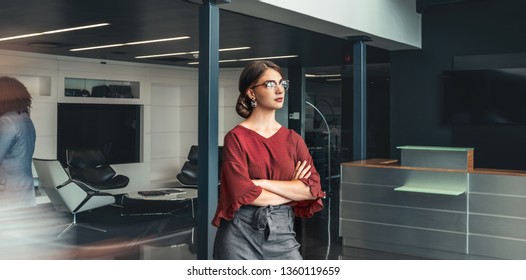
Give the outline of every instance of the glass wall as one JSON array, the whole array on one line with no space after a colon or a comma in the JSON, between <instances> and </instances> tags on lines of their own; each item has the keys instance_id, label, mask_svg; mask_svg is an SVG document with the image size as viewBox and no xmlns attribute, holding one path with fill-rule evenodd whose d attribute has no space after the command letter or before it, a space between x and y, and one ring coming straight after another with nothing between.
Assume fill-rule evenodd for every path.
<instances>
[{"instance_id":1,"label":"glass wall","mask_svg":"<svg viewBox=\"0 0 526 280\"><path fill-rule=\"evenodd\" d=\"M306 74L306 85L305 89L306 93L305 120L305 141L313 157L314 163L319 173L322 180L322 187L326 192L330 192L339 182L339 163L338 156L341 152L342 147L340 138L341 122L341 95L342 91L341 82L341 77L339 68L321 68L319 69L307 69Z\"/></svg>"}]
</instances>

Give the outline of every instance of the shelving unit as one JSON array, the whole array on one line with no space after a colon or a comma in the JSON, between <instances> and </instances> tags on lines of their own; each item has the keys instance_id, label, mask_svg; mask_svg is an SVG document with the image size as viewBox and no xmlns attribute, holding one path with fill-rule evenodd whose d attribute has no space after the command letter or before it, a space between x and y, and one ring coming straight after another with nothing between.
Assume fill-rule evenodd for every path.
<instances>
[{"instance_id":1,"label":"shelving unit","mask_svg":"<svg viewBox=\"0 0 526 280\"><path fill-rule=\"evenodd\" d=\"M65 77L64 86L64 96L71 97L107 98L124 99L140 99L140 83L136 81L124 81L114 80L96 79L74 78ZM99 93L97 96L93 96L94 92L97 88ZM84 90L87 91L83 96L80 92ZM121 91L125 89L125 93ZM90 96L84 96L88 94Z\"/></svg>"}]
</instances>

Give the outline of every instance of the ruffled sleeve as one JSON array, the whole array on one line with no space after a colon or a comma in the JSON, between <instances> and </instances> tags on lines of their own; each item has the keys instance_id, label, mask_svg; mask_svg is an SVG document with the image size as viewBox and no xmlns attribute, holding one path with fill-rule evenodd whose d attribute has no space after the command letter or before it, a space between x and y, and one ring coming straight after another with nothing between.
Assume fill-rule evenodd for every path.
<instances>
[{"instance_id":1,"label":"ruffled sleeve","mask_svg":"<svg viewBox=\"0 0 526 280\"><path fill-rule=\"evenodd\" d=\"M320 177L314 165L313 160L303 139L297 134L296 148L298 153L298 161L307 160L307 164L311 166L311 176L308 178L303 178L299 180L309 187L312 195L317 198L312 200L308 200L295 202L291 204L294 208L294 212L297 217L311 217L315 213L323 209L323 204L322 200L327 195L322 190L320 182Z\"/></svg>"},{"instance_id":2,"label":"ruffled sleeve","mask_svg":"<svg viewBox=\"0 0 526 280\"><path fill-rule=\"evenodd\" d=\"M259 197L262 191L261 187L255 185L252 181L249 176L247 163L244 159L244 155L239 142L235 135L230 133L225 136L223 152L223 164L221 170L221 176L220 197L217 210L214 218L212 222L214 226L218 227L222 219L230 220L234 217L234 213L243 205L250 204Z\"/></svg>"}]
</instances>

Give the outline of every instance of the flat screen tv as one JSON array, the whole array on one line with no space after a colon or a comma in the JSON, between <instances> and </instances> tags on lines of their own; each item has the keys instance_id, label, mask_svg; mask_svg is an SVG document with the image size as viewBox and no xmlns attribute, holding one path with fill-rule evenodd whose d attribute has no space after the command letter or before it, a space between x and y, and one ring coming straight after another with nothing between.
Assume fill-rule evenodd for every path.
<instances>
[{"instance_id":1,"label":"flat screen tv","mask_svg":"<svg viewBox=\"0 0 526 280\"><path fill-rule=\"evenodd\" d=\"M129 163L140 162L141 118L142 105L87 104L79 104L59 103L58 108L57 141L57 159L65 164L66 149L71 148L99 148L107 157L110 164Z\"/></svg>"},{"instance_id":2,"label":"flat screen tv","mask_svg":"<svg viewBox=\"0 0 526 280\"><path fill-rule=\"evenodd\" d=\"M448 71L443 72L444 98L444 115L446 123L457 124L508 124L519 125L526 124L526 68L511 68L507 69L470 70Z\"/></svg>"}]
</instances>

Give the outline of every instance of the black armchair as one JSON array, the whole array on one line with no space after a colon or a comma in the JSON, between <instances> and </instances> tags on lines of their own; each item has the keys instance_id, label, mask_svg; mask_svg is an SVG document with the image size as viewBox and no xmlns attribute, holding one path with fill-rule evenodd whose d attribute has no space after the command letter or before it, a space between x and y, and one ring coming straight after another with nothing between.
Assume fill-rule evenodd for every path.
<instances>
[{"instance_id":1,"label":"black armchair","mask_svg":"<svg viewBox=\"0 0 526 280\"><path fill-rule=\"evenodd\" d=\"M197 187L198 181L198 145L193 145L190 149L187 159L188 159L184 164L180 171L180 173L176 176L180 184L187 187ZM218 176L220 176L220 173L222 161L222 146L218 146Z\"/></svg>"},{"instance_id":2,"label":"black armchair","mask_svg":"<svg viewBox=\"0 0 526 280\"><path fill-rule=\"evenodd\" d=\"M117 175L114 169L108 164L105 155L98 149L66 149L66 157L69 173L72 179L83 182L91 187L100 191L123 188L127 186L129 182L129 177L122 175Z\"/></svg>"}]
</instances>

